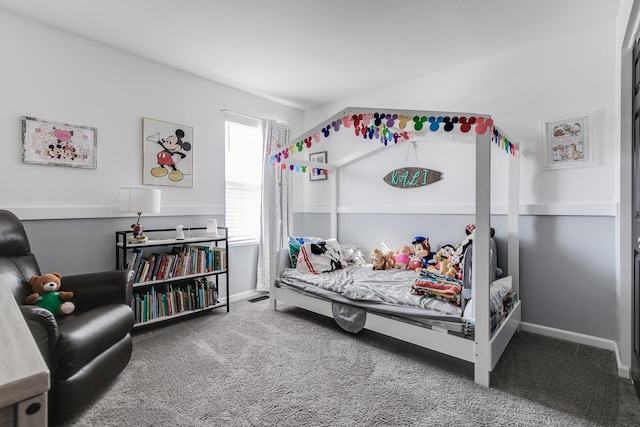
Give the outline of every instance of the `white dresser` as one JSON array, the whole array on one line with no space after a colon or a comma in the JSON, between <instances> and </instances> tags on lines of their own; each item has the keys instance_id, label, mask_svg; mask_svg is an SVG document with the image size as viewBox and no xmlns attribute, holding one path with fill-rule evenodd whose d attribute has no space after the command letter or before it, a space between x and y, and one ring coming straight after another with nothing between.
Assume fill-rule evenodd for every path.
<instances>
[{"instance_id":1,"label":"white dresser","mask_svg":"<svg viewBox=\"0 0 640 427\"><path fill-rule=\"evenodd\" d=\"M5 283L4 277L0 274L0 427L11 426L47 426L47 392L50 386L49 372L45 362L10 291Z\"/></svg>"}]
</instances>

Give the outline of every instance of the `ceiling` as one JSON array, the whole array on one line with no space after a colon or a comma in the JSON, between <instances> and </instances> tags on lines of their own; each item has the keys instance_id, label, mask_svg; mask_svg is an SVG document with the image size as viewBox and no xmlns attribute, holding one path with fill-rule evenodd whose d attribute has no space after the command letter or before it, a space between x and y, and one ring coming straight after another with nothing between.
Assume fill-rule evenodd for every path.
<instances>
[{"instance_id":1,"label":"ceiling","mask_svg":"<svg viewBox=\"0 0 640 427\"><path fill-rule=\"evenodd\" d=\"M380 87L445 69L460 64L615 19L619 0L267 0L0 0L1 8L169 66L301 109L313 108Z\"/></svg>"}]
</instances>

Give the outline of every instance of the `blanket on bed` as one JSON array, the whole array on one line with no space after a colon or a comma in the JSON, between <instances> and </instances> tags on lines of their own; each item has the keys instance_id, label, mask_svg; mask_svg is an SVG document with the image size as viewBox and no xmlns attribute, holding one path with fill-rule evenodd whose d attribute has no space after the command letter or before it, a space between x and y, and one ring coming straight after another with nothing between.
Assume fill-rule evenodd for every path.
<instances>
[{"instance_id":1,"label":"blanket on bed","mask_svg":"<svg viewBox=\"0 0 640 427\"><path fill-rule=\"evenodd\" d=\"M304 273L291 268L286 268L279 279L283 284L303 290L308 287L317 287L335 292L349 299L360 301L365 301L428 309L441 314L461 316L462 312L460 307L445 301L422 295L412 294L411 289L416 279L416 271L399 269L381 270L373 270L371 263L359 266L348 266L343 269L321 274L314 274Z\"/></svg>"}]
</instances>

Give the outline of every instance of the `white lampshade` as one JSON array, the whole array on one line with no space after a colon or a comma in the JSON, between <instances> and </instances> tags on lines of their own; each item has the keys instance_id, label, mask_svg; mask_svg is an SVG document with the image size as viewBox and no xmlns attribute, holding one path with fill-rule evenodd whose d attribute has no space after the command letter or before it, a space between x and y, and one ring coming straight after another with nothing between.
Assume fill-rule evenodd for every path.
<instances>
[{"instance_id":1,"label":"white lampshade","mask_svg":"<svg viewBox=\"0 0 640 427\"><path fill-rule=\"evenodd\" d=\"M161 205L161 192L159 189L143 188L120 188L119 197L119 210L125 212L146 213L159 213Z\"/></svg>"},{"instance_id":2,"label":"white lampshade","mask_svg":"<svg viewBox=\"0 0 640 427\"><path fill-rule=\"evenodd\" d=\"M215 219L209 219L207 224L207 228L206 233L209 236L218 236L217 220Z\"/></svg>"}]
</instances>

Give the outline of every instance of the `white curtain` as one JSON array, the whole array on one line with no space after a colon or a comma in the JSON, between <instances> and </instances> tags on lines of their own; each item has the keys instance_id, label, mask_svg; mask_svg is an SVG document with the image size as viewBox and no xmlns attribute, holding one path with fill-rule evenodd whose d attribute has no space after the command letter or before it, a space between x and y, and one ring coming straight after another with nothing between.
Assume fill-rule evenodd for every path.
<instances>
[{"instance_id":1,"label":"white curtain","mask_svg":"<svg viewBox=\"0 0 640 427\"><path fill-rule=\"evenodd\" d=\"M271 120L262 120L262 126L264 138L264 144L261 215L261 229L258 259L257 282L257 290L269 290L273 278L275 274L275 258L270 250L271 242L275 243L274 247L282 248L292 231L293 210L292 205L293 190L291 173L268 164L268 158L272 153L276 153L289 146L290 136L290 131L287 125Z\"/></svg>"}]
</instances>

